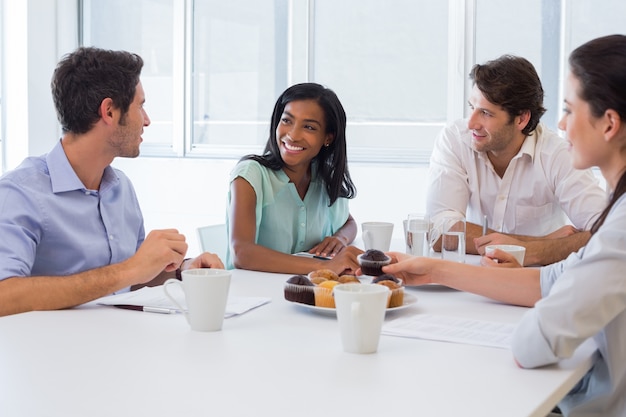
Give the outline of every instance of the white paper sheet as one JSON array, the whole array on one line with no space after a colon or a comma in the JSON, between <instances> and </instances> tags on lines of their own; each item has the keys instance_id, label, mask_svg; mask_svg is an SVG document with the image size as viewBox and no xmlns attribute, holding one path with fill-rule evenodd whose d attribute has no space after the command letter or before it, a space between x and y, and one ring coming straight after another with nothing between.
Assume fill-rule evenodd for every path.
<instances>
[{"instance_id":1,"label":"white paper sheet","mask_svg":"<svg viewBox=\"0 0 626 417\"><path fill-rule=\"evenodd\" d=\"M109 296L98 299L96 303L103 305L126 305L141 306L145 307L169 309L178 311L179 309L166 297L162 286L144 287L138 290ZM261 297L243 297L229 296L224 317L228 318L233 316L242 314L250 310L270 302L271 298ZM170 293L182 306L186 308L186 303L183 290L180 286L172 285L167 289Z\"/></svg>"},{"instance_id":2,"label":"white paper sheet","mask_svg":"<svg viewBox=\"0 0 626 417\"><path fill-rule=\"evenodd\" d=\"M477 345L508 349L510 348L511 337L516 325L498 322L475 320L460 317L426 314L419 314L411 316L398 318L388 322L383 326L382 334L386 335L442 341Z\"/></svg>"}]
</instances>

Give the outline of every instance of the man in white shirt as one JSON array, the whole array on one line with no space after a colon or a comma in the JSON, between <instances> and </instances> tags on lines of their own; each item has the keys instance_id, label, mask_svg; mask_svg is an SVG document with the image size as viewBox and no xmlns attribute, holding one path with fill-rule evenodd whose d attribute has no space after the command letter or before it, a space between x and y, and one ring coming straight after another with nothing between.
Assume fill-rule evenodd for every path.
<instances>
[{"instance_id":1,"label":"man in white shirt","mask_svg":"<svg viewBox=\"0 0 626 417\"><path fill-rule=\"evenodd\" d=\"M468 119L456 121L442 130L436 141L430 162L427 209L434 223L450 212L464 213L467 219L466 246L467 253L482 254L488 244L516 244L526 247L525 265L545 265L559 261L586 244L590 236L588 230L595 219L606 205L607 197L591 170L577 170L573 168L567 142L538 122L545 112L541 82L532 64L523 58L506 55L482 65L475 65L470 74L473 86L469 101L471 111ZM489 229L483 237L483 220L486 216ZM434 248L439 249L440 241Z\"/></svg>"}]
</instances>

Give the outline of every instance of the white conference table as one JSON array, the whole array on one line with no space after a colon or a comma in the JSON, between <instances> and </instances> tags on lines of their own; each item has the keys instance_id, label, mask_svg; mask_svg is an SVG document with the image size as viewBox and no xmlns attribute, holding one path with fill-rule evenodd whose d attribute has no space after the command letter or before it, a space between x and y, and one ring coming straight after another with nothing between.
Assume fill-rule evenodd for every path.
<instances>
[{"instance_id":1,"label":"white conference table","mask_svg":"<svg viewBox=\"0 0 626 417\"><path fill-rule=\"evenodd\" d=\"M510 350L382 335L377 353L366 355L351 354L342 352L337 319L283 300L283 283L290 276L234 270L230 293L239 296L266 296L272 299L270 303L237 317L226 319L222 331L209 333L191 331L182 315L140 312L90 304L64 311L32 312L0 318L0 416L14 417L135 416L157 417L186 416L384 416L545 416L590 368L594 350L592 344L583 345L572 358L542 369L524 370L515 366ZM430 313L514 323L527 309L501 304L482 297L437 286L406 289L419 300L409 308L389 313L387 319L401 315Z\"/></svg>"}]
</instances>

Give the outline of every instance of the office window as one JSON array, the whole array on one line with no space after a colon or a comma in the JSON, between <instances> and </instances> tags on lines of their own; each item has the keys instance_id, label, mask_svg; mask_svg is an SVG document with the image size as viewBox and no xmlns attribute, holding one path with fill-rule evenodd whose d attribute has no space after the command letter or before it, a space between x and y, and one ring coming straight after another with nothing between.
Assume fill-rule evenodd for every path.
<instances>
[{"instance_id":1,"label":"office window","mask_svg":"<svg viewBox=\"0 0 626 417\"><path fill-rule=\"evenodd\" d=\"M534 64L544 84L546 113L542 121L554 129L560 116L562 83L566 57L573 47L595 36L620 31L626 6L619 0L528 0L514 10L517 19L510 20L511 4L497 0L448 1L398 0L387 2L376 0L234 0L225 2L220 0L110 0L105 2L83 0L83 43L104 47L130 50L141 54L146 63L143 78L152 128L147 130L142 155L158 155L238 158L247 153L261 151L268 136L269 119L275 99L290 84L307 81L319 82L335 90L347 111L349 158L354 161L426 163L436 135L447 122L465 115L471 65L509 53L526 57Z\"/></svg>"},{"instance_id":2,"label":"office window","mask_svg":"<svg viewBox=\"0 0 626 417\"><path fill-rule=\"evenodd\" d=\"M561 0L527 0L522 7L515 7L515 19L502 18L511 12L511 3L495 0L477 0L476 4L475 43L475 63L482 63L505 54L521 56L529 60L534 66L542 82L545 94L544 105L548 110L541 120L551 128L556 129L560 110L559 98L562 55L560 51Z\"/></svg>"},{"instance_id":3,"label":"office window","mask_svg":"<svg viewBox=\"0 0 626 417\"><path fill-rule=\"evenodd\" d=\"M183 14L177 0L109 0L105 2L94 0L84 0L83 5L83 23L82 28L83 44L107 49L124 50L139 54L144 60L144 67L142 71L142 83L146 92L146 110L151 120L151 128L147 129L143 136L145 142L142 146L144 154L173 154L176 144L175 137L182 137L183 80L183 25L176 26L176 16Z\"/></svg>"},{"instance_id":4,"label":"office window","mask_svg":"<svg viewBox=\"0 0 626 417\"><path fill-rule=\"evenodd\" d=\"M420 151L428 151L436 133L446 121L448 101L448 2L397 0L392 4L375 0L358 0L352 1L316 0L312 18L313 28L310 78L334 89L345 107L349 125L348 139L351 151L361 152L369 158L384 157L390 160L399 160L408 153L412 159Z\"/></svg>"},{"instance_id":5,"label":"office window","mask_svg":"<svg viewBox=\"0 0 626 417\"><path fill-rule=\"evenodd\" d=\"M565 12L567 20L571 23L567 26L566 37L566 55L578 46L594 38L612 34L626 34L626 28L624 24L624 16L626 16L626 2L618 0L568 0Z\"/></svg>"},{"instance_id":6,"label":"office window","mask_svg":"<svg viewBox=\"0 0 626 417\"><path fill-rule=\"evenodd\" d=\"M615 33L625 33L624 28L623 17L626 13L626 3L619 0L527 0L515 7L515 19L503 18L511 12L511 3L496 0L476 0L475 47L475 62L480 63L504 54L513 54L525 57L534 65L542 81L545 93L544 105L548 110L541 120L552 129L557 129L557 123L561 116L563 80L567 70L567 58L570 52L578 46L594 38Z\"/></svg>"},{"instance_id":7,"label":"office window","mask_svg":"<svg viewBox=\"0 0 626 417\"><path fill-rule=\"evenodd\" d=\"M235 153L239 147L241 155L249 150L255 150L265 144L268 136L268 124L275 100L287 86L288 0L256 0L238 1L206 0L193 2L191 94L192 128L192 148L211 153L211 147L202 147L211 144L215 148L230 147Z\"/></svg>"},{"instance_id":8,"label":"office window","mask_svg":"<svg viewBox=\"0 0 626 417\"><path fill-rule=\"evenodd\" d=\"M403 0L394 2L391 8L388 3L375 0L365 0L337 2L333 0L317 0L315 5L312 78L335 88L342 99L352 120L395 121L407 122L446 120L447 82L444 72L448 64L447 55L448 43L447 18L448 8L446 2Z\"/></svg>"},{"instance_id":9,"label":"office window","mask_svg":"<svg viewBox=\"0 0 626 417\"><path fill-rule=\"evenodd\" d=\"M191 154L228 155L238 152L236 156L260 151L268 136L268 123L275 100L286 87L296 82L313 81L326 85L337 93L347 112L350 155L370 160L391 159L414 158L417 152L427 153L438 129L445 123L447 106L447 31L448 7L446 2L400 1L391 8L377 0L360 0L337 2L330 0L316 0L311 7L292 7L284 0L222 2L205 0L193 2L192 104L193 122ZM417 26L414 22L424 15L430 16L426 23Z\"/></svg>"},{"instance_id":10,"label":"office window","mask_svg":"<svg viewBox=\"0 0 626 417\"><path fill-rule=\"evenodd\" d=\"M338 3L331 0L293 2L286 0L239 0L226 2L215 0L139 0L131 2L112 0L104 3L93 0L83 0L83 43L106 48L131 50L140 54L146 63L142 78L147 96L147 110L154 126L146 131L142 154L224 157L239 157L246 153L260 151L267 139L270 116L277 96L291 84L308 81L318 82L335 90L345 107L348 117L348 140L352 159L414 162L418 154L427 155L436 134L448 117L449 14L447 2L398 0L394 7L376 0L347 0Z\"/></svg>"}]
</instances>

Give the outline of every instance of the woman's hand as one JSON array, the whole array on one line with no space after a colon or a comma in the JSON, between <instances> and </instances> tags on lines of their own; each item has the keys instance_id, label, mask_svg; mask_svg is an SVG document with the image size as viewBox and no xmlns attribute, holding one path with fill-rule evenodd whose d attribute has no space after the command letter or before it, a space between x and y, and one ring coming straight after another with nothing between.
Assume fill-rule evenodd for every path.
<instances>
[{"instance_id":1,"label":"woman's hand","mask_svg":"<svg viewBox=\"0 0 626 417\"><path fill-rule=\"evenodd\" d=\"M519 263L514 256L502 250L498 249L495 249L491 252L487 253L481 258L480 263L483 266L488 267L511 268L523 268Z\"/></svg>"},{"instance_id":2,"label":"woman's hand","mask_svg":"<svg viewBox=\"0 0 626 417\"><path fill-rule=\"evenodd\" d=\"M391 264L382 267L383 272L391 274L403 280L406 285L423 285L432 283L432 269L437 260L423 257L417 257L398 252L390 252L386 254L391 257Z\"/></svg>"},{"instance_id":3,"label":"woman's hand","mask_svg":"<svg viewBox=\"0 0 626 417\"><path fill-rule=\"evenodd\" d=\"M347 246L347 242L343 239L337 236L328 236L321 242L313 247L309 252L317 256L327 257L332 258L340 252Z\"/></svg>"},{"instance_id":4,"label":"woman's hand","mask_svg":"<svg viewBox=\"0 0 626 417\"><path fill-rule=\"evenodd\" d=\"M327 261L321 261L325 264L324 268L332 270L339 275L346 274L355 274L359 266L357 258L363 251L355 246L348 246L331 259Z\"/></svg>"}]
</instances>

